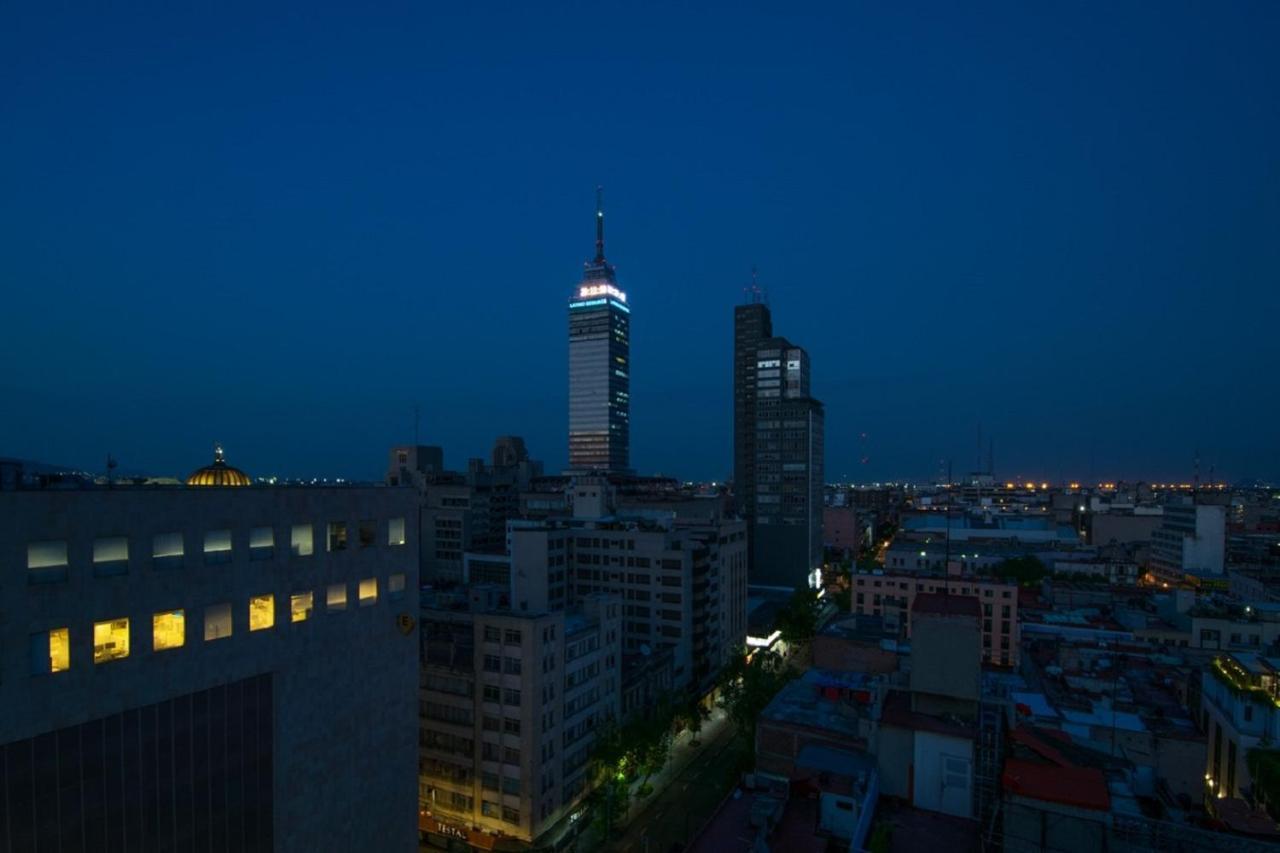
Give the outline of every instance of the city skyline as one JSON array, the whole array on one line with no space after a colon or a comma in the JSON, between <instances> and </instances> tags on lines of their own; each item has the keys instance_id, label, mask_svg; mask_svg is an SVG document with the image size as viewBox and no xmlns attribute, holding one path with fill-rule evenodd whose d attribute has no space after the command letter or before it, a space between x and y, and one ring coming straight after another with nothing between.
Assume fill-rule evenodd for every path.
<instances>
[{"instance_id":1,"label":"city skyline","mask_svg":"<svg viewBox=\"0 0 1280 853\"><path fill-rule=\"evenodd\" d=\"M125 469L185 475L218 439L249 473L376 479L385 447L412 440L417 406L420 441L444 446L450 467L485 453L493 436L518 433L551 471L565 467L564 286L576 278L591 187L608 185L619 275L644 311L633 337L631 468L692 479L725 480L731 468L730 305L739 302L754 263L772 304L820 366L813 392L827 407L827 480L931 480L949 458L958 476L979 457L977 429L994 438L997 475L1041 480L1192 479L1198 452L1202 478L1280 480L1274 437L1276 337L1267 324L1280 305L1275 170L1280 131L1274 100L1273 6L1243 4L1223 9L1109 10L1105 28L1066 10L1012 8L1000 19L999 50L987 49L982 25L950 10L917 21L907 10L857 9L809 19L690 12L689 27L668 29L612 11L592 18L542 11L491 23L464 14L344 21L321 9L311 21L257 14L248 31L197 12L66 17L45 9L19 10L0 41L13 70L0 88L14 130L0 144L9 168L0 202L0 254L13 324L0 343L8 418L0 426L0 454L96 469L111 452ZM54 67L39 52L56 34L65 55ZM174 47L171 32L200 32L208 37ZM723 44L696 37L709 27L728 27ZM338 70L328 61L335 53L360 58ZM1071 52L1088 35L1090 60Z\"/></svg>"}]
</instances>

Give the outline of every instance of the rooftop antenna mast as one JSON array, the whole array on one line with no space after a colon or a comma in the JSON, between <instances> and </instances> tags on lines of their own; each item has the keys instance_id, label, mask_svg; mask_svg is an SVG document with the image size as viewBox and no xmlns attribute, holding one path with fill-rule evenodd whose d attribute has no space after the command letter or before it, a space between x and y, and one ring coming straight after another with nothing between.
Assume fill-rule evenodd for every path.
<instances>
[{"instance_id":1,"label":"rooftop antenna mast","mask_svg":"<svg viewBox=\"0 0 1280 853\"><path fill-rule=\"evenodd\" d=\"M747 304L759 304L763 302L767 304L764 292L758 285L757 267L754 263L751 267L751 282L750 286L744 289Z\"/></svg>"},{"instance_id":2,"label":"rooftop antenna mast","mask_svg":"<svg viewBox=\"0 0 1280 853\"><path fill-rule=\"evenodd\" d=\"M1200 487L1200 453L1198 447L1195 451L1194 462L1193 485L1193 491L1192 496L1193 500L1193 504L1198 504L1198 499Z\"/></svg>"},{"instance_id":3,"label":"rooftop antenna mast","mask_svg":"<svg viewBox=\"0 0 1280 853\"><path fill-rule=\"evenodd\" d=\"M595 263L599 264L603 263L605 259L604 250L604 223L603 200L603 186L598 184L596 192L596 229L597 233L596 242L596 252Z\"/></svg>"}]
</instances>

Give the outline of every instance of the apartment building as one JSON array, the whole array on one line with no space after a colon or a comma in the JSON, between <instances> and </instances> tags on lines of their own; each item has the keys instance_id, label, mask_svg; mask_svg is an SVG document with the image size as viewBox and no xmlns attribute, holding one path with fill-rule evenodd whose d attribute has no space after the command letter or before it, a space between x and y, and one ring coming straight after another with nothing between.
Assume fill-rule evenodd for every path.
<instances>
[{"instance_id":1,"label":"apartment building","mask_svg":"<svg viewBox=\"0 0 1280 853\"><path fill-rule=\"evenodd\" d=\"M261 487L224 465L204 478L241 488L129 487L0 491L0 731L1 850L127 850L180 849L293 850L340 849L415 849L414 754L418 589L413 491L381 487Z\"/></svg>"},{"instance_id":2,"label":"apartment building","mask_svg":"<svg viewBox=\"0 0 1280 853\"><path fill-rule=\"evenodd\" d=\"M938 593L976 599L981 610L982 661L1003 666L1017 667L1019 659L1018 591L1016 583L995 578L966 575L936 575L911 572L893 573L876 571L869 573L855 573L853 577L852 613L882 616L887 628L900 630L910 638L912 606L917 595Z\"/></svg>"},{"instance_id":3,"label":"apartment building","mask_svg":"<svg viewBox=\"0 0 1280 853\"><path fill-rule=\"evenodd\" d=\"M1224 571L1226 540L1226 518L1224 505L1197 504L1190 498L1184 497L1165 505L1160 527L1152 534L1149 565L1152 572L1158 580L1169 583L1182 583L1189 571L1221 575Z\"/></svg>"},{"instance_id":4,"label":"apartment building","mask_svg":"<svg viewBox=\"0 0 1280 853\"><path fill-rule=\"evenodd\" d=\"M410 485L416 488L420 496L421 572L424 582L467 582L467 553L500 554L505 550L506 522L519 513L521 491L527 489L532 479L542 474L541 463L530 459L522 439L513 435L497 438L488 465L482 458L470 459L464 472L445 470L442 448L430 446L400 446L391 448L386 481L392 485Z\"/></svg>"},{"instance_id":5,"label":"apartment building","mask_svg":"<svg viewBox=\"0 0 1280 853\"><path fill-rule=\"evenodd\" d=\"M419 826L424 842L450 850L464 843L477 850L492 850L501 838L504 849L557 848L580 830L581 804L591 787L589 759L598 731L618 715L621 693L620 608L616 598L605 595L586 595L575 609L532 612L514 611L504 603L506 588L478 585L459 592L425 592L422 608L419 770Z\"/></svg>"},{"instance_id":6,"label":"apartment building","mask_svg":"<svg viewBox=\"0 0 1280 853\"><path fill-rule=\"evenodd\" d=\"M624 655L642 655L669 647L673 663L673 685L678 689L708 690L730 655L746 642L747 551L745 523L737 519L680 520L670 513L654 512L642 517L615 515L610 488L604 480L584 478L575 485L573 517L511 522L508 535L511 566L512 606L519 612L538 612L566 607L591 594L615 594L622 603L622 644Z\"/></svg>"}]
</instances>

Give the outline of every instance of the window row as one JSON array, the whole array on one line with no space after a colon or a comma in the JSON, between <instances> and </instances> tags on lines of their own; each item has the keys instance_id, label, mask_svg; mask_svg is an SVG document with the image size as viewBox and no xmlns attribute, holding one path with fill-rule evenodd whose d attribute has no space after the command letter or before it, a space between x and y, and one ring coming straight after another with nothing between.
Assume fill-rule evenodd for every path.
<instances>
[{"instance_id":1,"label":"window row","mask_svg":"<svg viewBox=\"0 0 1280 853\"><path fill-rule=\"evenodd\" d=\"M31 542L27 548L27 567L33 582L65 580L70 560L66 540ZM94 538L92 548L92 563L95 576L106 576L127 573L132 539L126 535ZM152 535L149 549L153 566L157 568L177 568L182 566L188 550L183 532L166 532ZM206 530L193 551L202 552L205 564L230 563L233 553L233 535L231 529ZM249 560L274 559L277 542L277 530L269 525L249 528L247 543ZM288 530L288 546L293 557L312 556L316 546L314 526L308 523L292 525ZM325 526L325 547L328 552L340 552L348 549L348 522L335 520ZM355 540L360 548L373 547L377 541L378 521L362 520L355 525ZM406 544L405 518L387 519L385 543L389 546L402 546ZM135 536L132 541L134 548L142 547Z\"/></svg>"},{"instance_id":2,"label":"window row","mask_svg":"<svg viewBox=\"0 0 1280 853\"><path fill-rule=\"evenodd\" d=\"M30 635L30 664L32 675L69 671L72 663L70 627L59 627ZM135 632L146 627L133 624L128 616L93 623L93 663L102 664L130 657ZM153 613L150 619L151 648L154 653L183 647L187 643L188 611L177 609ZM232 604L223 602L205 606L202 615L203 641L210 642L227 638L233 635ZM250 632L273 629L277 616L275 594L269 593L248 598L247 623ZM314 592L307 590L289 595L287 616L290 623L304 622L311 617L314 605ZM347 609L348 584L329 585L324 591L326 609L332 613ZM377 603L379 592L378 578L366 578L356 583L359 606L370 606ZM386 594L395 600L403 595L406 581L405 574L392 574L386 580Z\"/></svg>"}]
</instances>

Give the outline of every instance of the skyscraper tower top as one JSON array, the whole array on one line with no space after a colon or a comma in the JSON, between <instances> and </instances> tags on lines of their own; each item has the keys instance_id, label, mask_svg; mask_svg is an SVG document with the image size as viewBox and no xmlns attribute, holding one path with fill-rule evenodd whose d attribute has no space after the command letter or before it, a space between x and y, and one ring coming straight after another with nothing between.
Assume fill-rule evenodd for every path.
<instances>
[{"instance_id":1,"label":"skyscraper tower top","mask_svg":"<svg viewBox=\"0 0 1280 853\"><path fill-rule=\"evenodd\" d=\"M582 279L569 302L569 471L578 472L629 472L630 352L629 344L630 312L626 294L617 287L615 273L604 254L604 219L602 189L598 188L596 212L596 256L585 267Z\"/></svg>"},{"instance_id":2,"label":"skyscraper tower top","mask_svg":"<svg viewBox=\"0 0 1280 853\"><path fill-rule=\"evenodd\" d=\"M603 187L598 185L596 193L596 253L594 259L584 265L583 284L595 283L616 284L616 278L614 269L606 259L604 249L604 230Z\"/></svg>"}]
</instances>

